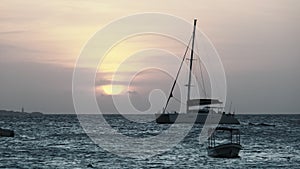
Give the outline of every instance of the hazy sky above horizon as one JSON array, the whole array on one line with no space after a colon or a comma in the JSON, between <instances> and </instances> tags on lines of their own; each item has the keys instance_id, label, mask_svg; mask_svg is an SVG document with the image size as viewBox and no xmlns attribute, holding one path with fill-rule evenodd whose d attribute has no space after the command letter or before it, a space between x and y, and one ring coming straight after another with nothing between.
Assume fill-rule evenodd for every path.
<instances>
[{"instance_id":1,"label":"hazy sky above horizon","mask_svg":"<svg viewBox=\"0 0 300 169\"><path fill-rule=\"evenodd\" d=\"M142 12L160 12L170 14L192 22L193 18L198 18L198 26L210 39L218 51L224 66L227 80L227 101L232 101L239 113L260 112L288 112L293 113L300 112L300 71L299 67L300 59L300 0L208 0L176 1L172 0L160 1L151 1L141 0L133 2L128 0L116 1L55 0L51 1L41 0L16 1L12 0L2 0L0 6L0 109L6 109L19 110L23 105L26 111L39 111L49 113L74 113L72 98L72 73L77 58L85 44L95 32L112 21L125 16ZM109 92L109 86L101 88L102 94Z\"/></svg>"}]
</instances>

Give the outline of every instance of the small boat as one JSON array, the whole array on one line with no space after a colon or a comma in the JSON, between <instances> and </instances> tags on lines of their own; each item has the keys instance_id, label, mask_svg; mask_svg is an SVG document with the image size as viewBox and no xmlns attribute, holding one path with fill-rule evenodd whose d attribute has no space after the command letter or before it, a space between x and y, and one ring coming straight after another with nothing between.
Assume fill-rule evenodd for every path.
<instances>
[{"instance_id":1,"label":"small boat","mask_svg":"<svg viewBox=\"0 0 300 169\"><path fill-rule=\"evenodd\" d=\"M225 158L235 158L239 157L239 153L242 148L241 144L240 143L240 134L239 129L230 128L224 127L217 127L212 133L210 137L208 139L208 144L209 144L207 148L208 154L208 156L214 157ZM230 132L230 137L228 142L218 144L217 146L216 141L216 139L217 135L216 135L219 131L224 132Z\"/></svg>"},{"instance_id":2,"label":"small boat","mask_svg":"<svg viewBox=\"0 0 300 169\"><path fill-rule=\"evenodd\" d=\"M14 131L13 130L3 129L0 128L0 137L14 137Z\"/></svg>"},{"instance_id":3,"label":"small boat","mask_svg":"<svg viewBox=\"0 0 300 169\"><path fill-rule=\"evenodd\" d=\"M262 123L256 124L250 122L249 124L248 122L248 125L253 126L266 126L269 127L267 126L274 127L276 126L273 124Z\"/></svg>"}]
</instances>

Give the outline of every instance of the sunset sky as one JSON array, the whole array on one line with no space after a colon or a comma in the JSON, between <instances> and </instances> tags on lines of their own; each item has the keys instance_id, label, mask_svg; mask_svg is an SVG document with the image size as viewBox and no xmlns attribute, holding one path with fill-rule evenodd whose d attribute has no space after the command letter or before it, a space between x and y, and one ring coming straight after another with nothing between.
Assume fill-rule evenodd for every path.
<instances>
[{"instance_id":1,"label":"sunset sky","mask_svg":"<svg viewBox=\"0 0 300 169\"><path fill-rule=\"evenodd\" d=\"M224 65L227 81L227 102L231 101L239 113L277 113L282 112L295 113L300 112L300 71L299 67L300 59L300 0L202 0L180 1L171 0L161 1L151 1L141 0L137 1L127 0L117 1L75 0L30 0L26 1L2 0L0 4L0 109L20 110L23 105L26 111L39 111L47 113L74 113L72 98L72 75L76 60L87 41L100 29L114 20L129 15L145 12L159 12L177 16L191 22L194 18L198 18L198 26L210 39L216 48ZM109 73L116 70L115 60L107 60L103 68L104 72L98 74L97 89L99 98L104 103L107 95L139 91L145 91L156 86L142 83L137 84L135 89L128 91L119 84L119 89L113 93L105 81L111 78ZM112 55L127 54L146 46L150 48L159 46L172 51L176 54L183 54L179 43L167 43L173 45L166 45L167 40L161 37L155 42L151 40L146 41L138 37L120 46ZM146 54L129 63L126 70L138 67L142 68L147 60ZM157 59L158 64L163 65L169 60L165 59ZM160 84L168 90L171 79L169 83ZM152 76L142 75L146 77L156 79ZM162 75L156 77L167 78ZM120 75L119 80L125 77ZM139 109L144 110L143 105Z\"/></svg>"}]
</instances>

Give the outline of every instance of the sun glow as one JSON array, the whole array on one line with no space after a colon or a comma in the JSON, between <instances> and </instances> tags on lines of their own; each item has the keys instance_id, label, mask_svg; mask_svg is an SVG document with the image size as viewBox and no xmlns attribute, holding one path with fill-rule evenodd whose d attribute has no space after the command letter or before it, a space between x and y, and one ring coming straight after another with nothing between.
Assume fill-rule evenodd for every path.
<instances>
[{"instance_id":1,"label":"sun glow","mask_svg":"<svg viewBox=\"0 0 300 169\"><path fill-rule=\"evenodd\" d=\"M103 58L103 59L99 64L97 69L98 69L96 80L97 82L96 92L99 94L110 95L117 95L124 94L124 91L131 91L131 86L121 85L124 84L130 84L130 80L135 76L137 72L144 70L143 68L155 65L160 67L165 64L159 65L155 59L159 59L158 56L161 55L165 55L165 53L158 53L157 49L163 49L167 51L174 51L171 49L175 46L176 49L181 47L183 45L177 42L172 39L162 36L149 34L150 35L137 36L129 38L119 43L112 48L110 50ZM163 45L156 42L165 42L162 44L172 44L171 46Z\"/></svg>"},{"instance_id":2,"label":"sun glow","mask_svg":"<svg viewBox=\"0 0 300 169\"><path fill-rule=\"evenodd\" d=\"M122 85L103 85L105 86L101 86L101 88L104 93L104 94L109 95L118 95L122 93L125 89L126 88Z\"/></svg>"}]
</instances>

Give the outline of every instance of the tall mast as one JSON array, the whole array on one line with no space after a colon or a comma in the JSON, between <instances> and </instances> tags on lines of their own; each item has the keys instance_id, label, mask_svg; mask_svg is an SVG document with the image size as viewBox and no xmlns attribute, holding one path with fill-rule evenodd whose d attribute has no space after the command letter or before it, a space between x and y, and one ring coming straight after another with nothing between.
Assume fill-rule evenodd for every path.
<instances>
[{"instance_id":1,"label":"tall mast","mask_svg":"<svg viewBox=\"0 0 300 169\"><path fill-rule=\"evenodd\" d=\"M190 68L188 82L188 89L187 98L187 102L188 103L190 99L191 82L192 68L193 59L194 49L195 33L196 29L196 25L197 19L194 19L194 26L193 30L192 43L192 47L190 59ZM189 105L187 104L187 112L186 113L190 112L189 111Z\"/></svg>"}]
</instances>

